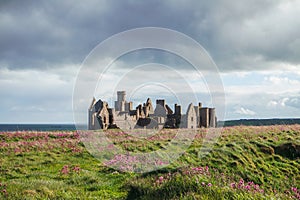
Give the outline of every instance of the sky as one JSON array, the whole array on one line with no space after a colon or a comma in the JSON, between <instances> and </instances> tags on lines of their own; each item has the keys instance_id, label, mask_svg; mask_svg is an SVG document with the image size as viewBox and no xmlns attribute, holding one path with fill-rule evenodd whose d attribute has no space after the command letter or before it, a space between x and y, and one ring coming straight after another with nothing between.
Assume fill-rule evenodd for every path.
<instances>
[{"instance_id":1,"label":"sky","mask_svg":"<svg viewBox=\"0 0 300 200\"><path fill-rule=\"evenodd\" d=\"M106 39L121 32L136 28L149 27L160 27L180 32L198 42L206 51L216 65L223 84L225 99L225 119L268 118L300 118L300 1L294 0L243 0L237 1L215 0L210 1L198 0L154 0L150 1L126 0L122 1L110 0L73 1L67 0L40 1L2 0L0 6L0 123L73 123L73 94L78 75L85 61L93 50ZM108 102L113 102L115 93L108 94L103 92L105 87L116 85L122 89L122 73L128 73L128 68L149 63L159 63L163 65L146 66L160 72L169 68L163 66L172 66L175 70L174 76L182 75L194 89L205 105L211 106L209 91L202 88L203 80L195 75L189 64L177 57L166 52L150 50L141 50L124 56L117 60L106 74L107 81L99 85L95 93L88 97L107 98ZM151 88L135 89L136 95L131 98L139 103L143 95L164 97L171 103L175 103L171 91L154 84ZM171 75L166 80L177 89L179 83ZM135 71L135 74L145 74L147 71L145 67ZM90 102L84 102L83 116L87 115L86 111ZM149 71L149 77L155 77L162 73L151 74ZM134 82L127 81L127 87L133 86ZM139 80L127 75L133 80ZM177 90L182 95L184 91Z\"/></svg>"}]
</instances>

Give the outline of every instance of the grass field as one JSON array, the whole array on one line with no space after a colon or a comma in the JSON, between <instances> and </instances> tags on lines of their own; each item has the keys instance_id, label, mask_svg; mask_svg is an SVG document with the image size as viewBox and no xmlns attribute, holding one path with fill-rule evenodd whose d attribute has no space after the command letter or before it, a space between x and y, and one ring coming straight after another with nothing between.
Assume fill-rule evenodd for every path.
<instances>
[{"instance_id":1,"label":"grass field","mask_svg":"<svg viewBox=\"0 0 300 200\"><path fill-rule=\"evenodd\" d=\"M199 130L192 144L184 154L168 166L159 170L141 174L137 173L119 171L103 164L88 153L80 139L80 135L76 132L0 132L0 199L300 199L300 125L279 126L250 127L240 126L223 128L222 133L211 152L205 157L200 159L198 155L204 136L208 133L205 129ZM174 130L165 130L158 134L146 139L133 137L118 130L109 130L108 134L114 144L130 152L151 152L165 147L174 135Z\"/></svg>"}]
</instances>

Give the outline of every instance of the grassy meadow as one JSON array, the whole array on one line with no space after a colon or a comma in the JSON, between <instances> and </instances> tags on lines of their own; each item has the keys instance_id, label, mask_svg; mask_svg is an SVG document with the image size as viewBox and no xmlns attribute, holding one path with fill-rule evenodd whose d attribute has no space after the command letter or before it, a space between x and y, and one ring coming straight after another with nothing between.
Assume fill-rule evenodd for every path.
<instances>
[{"instance_id":1,"label":"grassy meadow","mask_svg":"<svg viewBox=\"0 0 300 200\"><path fill-rule=\"evenodd\" d=\"M118 171L100 162L87 152L78 132L36 132L32 131L0 132L0 199L300 199L300 125L279 125L277 126L240 126L223 128L221 134L210 153L205 157L200 159L198 153L207 130L203 129L199 130L192 144L184 154L168 166L159 170L141 174L137 173ZM118 130L109 130L108 134L115 144L129 152L151 152L165 147L174 136L174 130L164 130L157 134L146 139L134 137Z\"/></svg>"}]
</instances>

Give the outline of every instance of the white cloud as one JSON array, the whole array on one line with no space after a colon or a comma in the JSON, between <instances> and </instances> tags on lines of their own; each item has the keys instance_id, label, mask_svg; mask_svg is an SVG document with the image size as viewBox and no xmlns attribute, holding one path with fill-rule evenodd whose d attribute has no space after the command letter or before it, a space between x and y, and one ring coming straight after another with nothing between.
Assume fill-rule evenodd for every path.
<instances>
[{"instance_id":1,"label":"white cloud","mask_svg":"<svg viewBox=\"0 0 300 200\"><path fill-rule=\"evenodd\" d=\"M272 100L268 102L267 106L270 107L274 107L278 105L278 102L273 100Z\"/></svg>"},{"instance_id":2,"label":"white cloud","mask_svg":"<svg viewBox=\"0 0 300 200\"><path fill-rule=\"evenodd\" d=\"M251 110L246 108L241 107L237 109L236 108L235 113L243 115L251 115L252 116L256 114L255 112Z\"/></svg>"},{"instance_id":3,"label":"white cloud","mask_svg":"<svg viewBox=\"0 0 300 200\"><path fill-rule=\"evenodd\" d=\"M64 66L63 68L49 72L52 70L44 71L31 69L29 70L12 70L5 68L0 68L0 79L1 101L0 107L1 111L0 120L3 123L46 123L44 122L54 123L72 122L72 93L74 77L74 66Z\"/></svg>"},{"instance_id":4,"label":"white cloud","mask_svg":"<svg viewBox=\"0 0 300 200\"><path fill-rule=\"evenodd\" d=\"M300 81L288 78L288 77L271 76L270 76L266 77L265 76L265 80L273 84L277 84L275 85L279 84L284 85L288 84L291 85L296 85L297 83L298 87L300 85Z\"/></svg>"},{"instance_id":5,"label":"white cloud","mask_svg":"<svg viewBox=\"0 0 300 200\"><path fill-rule=\"evenodd\" d=\"M285 107L287 106L287 102L294 104L292 103L294 103L296 99L295 98L291 99L290 98L292 97L288 96L290 97L282 97L277 100L272 100L268 102L267 106L270 107L274 107L272 108L277 107L278 109L279 105L281 107Z\"/></svg>"},{"instance_id":6,"label":"white cloud","mask_svg":"<svg viewBox=\"0 0 300 200\"><path fill-rule=\"evenodd\" d=\"M286 102L290 99L286 97L282 99L279 101L279 102L281 106L285 107L286 106Z\"/></svg>"},{"instance_id":7,"label":"white cloud","mask_svg":"<svg viewBox=\"0 0 300 200\"><path fill-rule=\"evenodd\" d=\"M249 118L254 115L246 115L247 112L246 107L251 111L256 111L255 118L300 118L298 109L300 108L299 98L300 90L299 84L300 76L292 70L288 69L287 70L263 71L254 71L250 72L244 77L240 77L236 75L236 72L232 73L222 73L222 77L224 81L227 109L227 119ZM239 108L235 106L239 104ZM240 108L244 108L244 110Z\"/></svg>"}]
</instances>

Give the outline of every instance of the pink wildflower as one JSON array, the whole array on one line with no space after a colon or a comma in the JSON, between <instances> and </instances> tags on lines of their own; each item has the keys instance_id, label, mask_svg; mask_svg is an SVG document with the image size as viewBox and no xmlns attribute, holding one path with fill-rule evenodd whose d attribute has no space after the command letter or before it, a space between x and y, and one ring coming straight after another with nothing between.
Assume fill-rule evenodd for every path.
<instances>
[{"instance_id":1,"label":"pink wildflower","mask_svg":"<svg viewBox=\"0 0 300 200\"><path fill-rule=\"evenodd\" d=\"M245 189L249 191L251 188L251 186L250 185L246 185L245 188Z\"/></svg>"},{"instance_id":2,"label":"pink wildflower","mask_svg":"<svg viewBox=\"0 0 300 200\"><path fill-rule=\"evenodd\" d=\"M64 168L61 169L61 173L64 174L68 174L69 172L69 167L70 166L66 165L62 167Z\"/></svg>"},{"instance_id":3,"label":"pink wildflower","mask_svg":"<svg viewBox=\"0 0 300 200\"><path fill-rule=\"evenodd\" d=\"M297 188L296 187L292 187L291 189L293 192L297 192Z\"/></svg>"},{"instance_id":4,"label":"pink wildflower","mask_svg":"<svg viewBox=\"0 0 300 200\"><path fill-rule=\"evenodd\" d=\"M236 187L236 183L234 182L230 184L231 188L235 189Z\"/></svg>"},{"instance_id":5,"label":"pink wildflower","mask_svg":"<svg viewBox=\"0 0 300 200\"><path fill-rule=\"evenodd\" d=\"M73 166L73 171L77 173L81 172L80 171L80 167L79 166L75 166L74 168Z\"/></svg>"},{"instance_id":6,"label":"pink wildflower","mask_svg":"<svg viewBox=\"0 0 300 200\"><path fill-rule=\"evenodd\" d=\"M161 184L164 180L164 177L162 176L160 176L156 181L157 184Z\"/></svg>"},{"instance_id":7,"label":"pink wildflower","mask_svg":"<svg viewBox=\"0 0 300 200\"><path fill-rule=\"evenodd\" d=\"M241 178L238 184L238 188L241 189L244 187L244 180L242 179Z\"/></svg>"},{"instance_id":8,"label":"pink wildflower","mask_svg":"<svg viewBox=\"0 0 300 200\"><path fill-rule=\"evenodd\" d=\"M162 176L161 177L160 175L159 180L161 183L164 179L164 177Z\"/></svg>"},{"instance_id":9,"label":"pink wildflower","mask_svg":"<svg viewBox=\"0 0 300 200\"><path fill-rule=\"evenodd\" d=\"M242 179L240 179L239 184L243 185L244 184L244 180Z\"/></svg>"}]
</instances>

